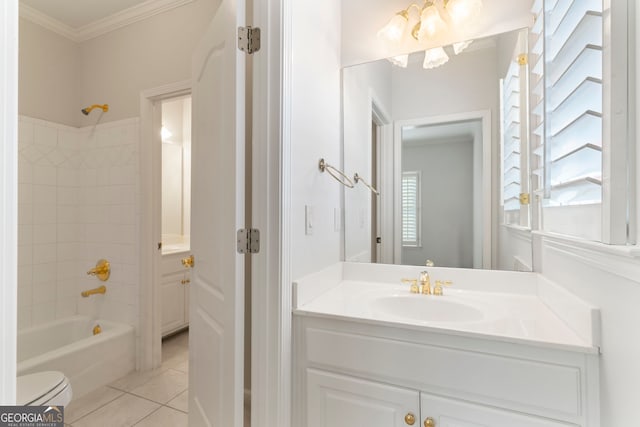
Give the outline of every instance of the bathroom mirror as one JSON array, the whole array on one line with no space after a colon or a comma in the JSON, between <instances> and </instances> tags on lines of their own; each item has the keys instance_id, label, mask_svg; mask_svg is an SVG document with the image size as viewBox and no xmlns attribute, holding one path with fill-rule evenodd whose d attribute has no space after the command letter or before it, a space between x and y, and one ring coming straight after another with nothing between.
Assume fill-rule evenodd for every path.
<instances>
[{"instance_id":1,"label":"bathroom mirror","mask_svg":"<svg viewBox=\"0 0 640 427\"><path fill-rule=\"evenodd\" d=\"M404 58L386 59L344 68L342 73L344 170L349 175L357 174L380 192L378 196L365 186L358 184L344 193L344 252L346 261L424 265L430 262L441 267L530 269L532 259L519 259L520 266L497 260L508 259L509 244L499 245L504 227L527 231L529 206L519 204L519 194L528 191L527 153L528 86L526 58L528 30L522 29L472 41L468 46L445 46L443 50L448 57L445 63L425 61L425 52L414 53Z\"/></svg>"}]
</instances>

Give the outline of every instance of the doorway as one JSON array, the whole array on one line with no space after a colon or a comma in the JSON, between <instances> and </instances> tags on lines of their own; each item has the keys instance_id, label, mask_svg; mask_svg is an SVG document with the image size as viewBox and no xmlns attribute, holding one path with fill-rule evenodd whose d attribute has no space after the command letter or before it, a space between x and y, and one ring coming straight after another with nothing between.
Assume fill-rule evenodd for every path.
<instances>
[{"instance_id":1,"label":"doorway","mask_svg":"<svg viewBox=\"0 0 640 427\"><path fill-rule=\"evenodd\" d=\"M174 98L160 100L161 126L161 179L159 183L161 198L161 260L156 265L156 275L159 279L161 305L160 316L162 338L164 338L189 327L189 314L190 262L191 163L191 95L184 95Z\"/></svg>"}]
</instances>

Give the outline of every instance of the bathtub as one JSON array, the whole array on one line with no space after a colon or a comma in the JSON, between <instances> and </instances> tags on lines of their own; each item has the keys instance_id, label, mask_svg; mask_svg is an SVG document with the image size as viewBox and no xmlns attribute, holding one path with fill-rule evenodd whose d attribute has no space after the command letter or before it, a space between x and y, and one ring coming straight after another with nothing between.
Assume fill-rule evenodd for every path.
<instances>
[{"instance_id":1,"label":"bathtub","mask_svg":"<svg viewBox=\"0 0 640 427\"><path fill-rule=\"evenodd\" d=\"M17 341L17 374L21 375L48 370L62 371L71 382L74 398L80 397L127 374L135 369L135 334L132 326L103 320L95 320L82 316L74 316L19 331ZM101 326L102 332L94 336L93 329L97 323Z\"/></svg>"}]
</instances>

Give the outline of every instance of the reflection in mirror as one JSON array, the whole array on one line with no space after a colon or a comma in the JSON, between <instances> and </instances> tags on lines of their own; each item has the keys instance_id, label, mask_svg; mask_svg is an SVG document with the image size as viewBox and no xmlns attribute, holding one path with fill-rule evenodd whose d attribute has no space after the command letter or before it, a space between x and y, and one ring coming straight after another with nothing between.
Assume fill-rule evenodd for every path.
<instances>
[{"instance_id":1,"label":"reflection in mirror","mask_svg":"<svg viewBox=\"0 0 640 427\"><path fill-rule=\"evenodd\" d=\"M462 121L446 122L447 118L436 118L433 124L425 123L421 120L395 124L399 130L401 162L400 181L400 219L397 223L399 240L393 247L400 249L399 258L403 264L425 265L428 259L441 267L482 268L482 177L483 127L482 118L472 118Z\"/></svg>"},{"instance_id":2,"label":"reflection in mirror","mask_svg":"<svg viewBox=\"0 0 640 427\"><path fill-rule=\"evenodd\" d=\"M358 174L379 191L378 197L362 184L346 190L344 199L345 261L425 265L429 259L441 267L496 268L498 256L498 225L504 223L504 202L501 155L505 138L515 157L509 177L523 171L518 184L526 188L526 157L518 154L527 151L527 93L526 64L518 64L518 57L526 54L527 29L472 41L463 51L445 45L444 50L449 59L440 66L428 69L424 64L424 52L410 55L405 67L389 59L343 68L343 110L344 170L349 174ZM505 80L516 63L523 72L522 84L515 92L520 102L507 106L502 95ZM519 126L516 133L511 122L508 130L505 124L507 118ZM510 182L510 191L520 191Z\"/></svg>"}]
</instances>

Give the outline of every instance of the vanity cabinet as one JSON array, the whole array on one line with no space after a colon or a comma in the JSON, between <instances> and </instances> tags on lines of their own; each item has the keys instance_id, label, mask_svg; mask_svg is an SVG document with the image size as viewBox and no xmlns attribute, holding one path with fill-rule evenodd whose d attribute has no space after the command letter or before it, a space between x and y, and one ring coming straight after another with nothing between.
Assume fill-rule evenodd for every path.
<instances>
[{"instance_id":1,"label":"vanity cabinet","mask_svg":"<svg viewBox=\"0 0 640 427\"><path fill-rule=\"evenodd\" d=\"M417 391L320 370L310 369L307 373L307 427L350 427L354 426L381 427L398 427L410 425L433 427L496 427L501 426L516 427L568 427L566 423L520 414L506 410L475 404L460 400L452 399Z\"/></svg>"},{"instance_id":2,"label":"vanity cabinet","mask_svg":"<svg viewBox=\"0 0 640 427\"><path fill-rule=\"evenodd\" d=\"M294 314L294 425L302 427L399 426L413 425L423 427L426 419L431 418L435 427L599 427L598 353L557 346L504 340L499 337L477 336L430 328L396 326L321 316ZM407 414L413 414L415 421L406 418Z\"/></svg>"},{"instance_id":3,"label":"vanity cabinet","mask_svg":"<svg viewBox=\"0 0 640 427\"><path fill-rule=\"evenodd\" d=\"M189 256L189 252L180 252L164 255L162 255L160 275L161 315L161 325L162 335L165 336L176 331L187 327L189 323L189 312L190 270L182 265L181 259Z\"/></svg>"}]
</instances>

